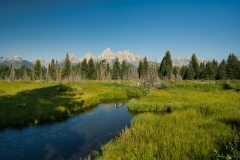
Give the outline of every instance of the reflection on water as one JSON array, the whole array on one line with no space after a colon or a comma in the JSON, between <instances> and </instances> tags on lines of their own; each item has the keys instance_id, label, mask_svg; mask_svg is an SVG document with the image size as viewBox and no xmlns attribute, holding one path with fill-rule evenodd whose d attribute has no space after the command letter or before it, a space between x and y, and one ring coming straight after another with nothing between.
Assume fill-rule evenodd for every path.
<instances>
[{"instance_id":1,"label":"reflection on water","mask_svg":"<svg viewBox=\"0 0 240 160\"><path fill-rule=\"evenodd\" d=\"M98 105L98 107L92 108L71 118L66 121L52 124L37 126L30 126L23 129L7 129L0 132L0 147L1 159L58 159L56 160L65 159L78 159L81 157L85 157L90 154L92 150L96 149L100 149L101 144L103 144L107 142L116 135L121 132L122 129L130 125L130 121L133 116L129 112L126 107L126 102L114 102L116 103L102 104ZM120 108L115 106L119 104L123 105Z\"/></svg>"}]
</instances>

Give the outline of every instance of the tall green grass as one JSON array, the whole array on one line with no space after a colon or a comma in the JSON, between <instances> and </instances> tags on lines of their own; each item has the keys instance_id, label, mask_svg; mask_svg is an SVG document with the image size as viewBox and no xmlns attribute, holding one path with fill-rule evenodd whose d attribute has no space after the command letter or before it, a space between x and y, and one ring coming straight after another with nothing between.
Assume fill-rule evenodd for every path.
<instances>
[{"instance_id":1,"label":"tall green grass","mask_svg":"<svg viewBox=\"0 0 240 160\"><path fill-rule=\"evenodd\" d=\"M147 112L134 117L130 127L132 128L123 130L119 137L113 140L102 147L103 154L98 159L209 159L213 158L214 150L221 151L225 144L233 140L235 132L232 128L234 126L240 127L240 94L238 90L240 82L239 81L229 82L199 82L188 81L184 82L169 82L165 83L163 89L152 89L149 94L138 99L129 100L128 109L134 111L142 111ZM168 111L168 114L159 114L149 113L146 111L152 111L162 113L162 111Z\"/></svg>"},{"instance_id":2,"label":"tall green grass","mask_svg":"<svg viewBox=\"0 0 240 160\"><path fill-rule=\"evenodd\" d=\"M175 112L171 114L159 115L148 113L138 115L132 122L130 129L126 128L121 134L120 137L113 140L102 147L103 155L100 159L137 159L205 159L210 159L213 153L214 149L220 149L221 146L231 139L232 135L232 130L227 126L219 122L206 118L192 108L184 111Z\"/></svg>"},{"instance_id":3,"label":"tall green grass","mask_svg":"<svg viewBox=\"0 0 240 160\"><path fill-rule=\"evenodd\" d=\"M55 82L51 83L31 82L14 82L10 83L1 81L0 84L0 127L15 126L24 125L30 123L36 124L41 123L55 121L60 121L66 119L76 113L86 110L90 107L102 101L107 100L133 97L140 96L145 92L145 88L137 88L131 87L130 83L124 82L119 83L115 82L104 82L106 83L95 81L86 81L82 83L59 83Z\"/></svg>"}]
</instances>

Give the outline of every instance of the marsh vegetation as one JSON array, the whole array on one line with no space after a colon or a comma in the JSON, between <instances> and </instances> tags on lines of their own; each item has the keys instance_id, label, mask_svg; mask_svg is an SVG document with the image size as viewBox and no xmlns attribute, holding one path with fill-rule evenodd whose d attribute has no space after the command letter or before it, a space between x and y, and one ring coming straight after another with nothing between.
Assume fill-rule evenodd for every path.
<instances>
[{"instance_id":1,"label":"marsh vegetation","mask_svg":"<svg viewBox=\"0 0 240 160\"><path fill-rule=\"evenodd\" d=\"M0 83L0 127L26 125L30 123L35 124L64 120L76 113L86 110L87 108L100 102L104 100L120 99L133 97L137 97L141 96L147 92L146 88L141 88L131 87L129 83L105 82L107 83L97 82L96 81L92 82L90 81L82 83L61 83L55 82L51 83L33 82L26 82L16 81L11 83L2 81Z\"/></svg>"},{"instance_id":2,"label":"marsh vegetation","mask_svg":"<svg viewBox=\"0 0 240 160\"><path fill-rule=\"evenodd\" d=\"M130 128L125 128L119 137L111 141L102 147L103 155L98 159L212 159L225 159L230 157L234 159L239 159L239 137L238 132L240 125L240 96L239 91L240 85L239 81L233 81L228 83L224 82L200 82L187 81L183 82L164 82L161 89L152 89L148 95L142 97L138 100L134 99L128 103L129 110L139 111L144 112L134 117ZM160 112L164 114L155 114ZM170 113L164 112L165 111L170 111ZM236 126L237 130L234 129Z\"/></svg>"},{"instance_id":3,"label":"marsh vegetation","mask_svg":"<svg viewBox=\"0 0 240 160\"><path fill-rule=\"evenodd\" d=\"M113 139L108 143L102 146L101 152L95 151L93 154L95 159L195 159L223 159L230 156L239 158L239 141L240 113L240 85L239 81L162 81L156 88L147 86L140 87L132 84L137 82L115 81L110 82L90 81L86 81L82 83L58 82L26 82L20 81L10 82L1 81L0 96L0 123L2 128L13 126L22 126L30 123L36 125L49 122L62 121L75 114L88 109L91 106L105 100L135 97L141 97L137 99L134 98L128 102L128 110L141 113L132 120L130 128L126 127L119 136Z\"/></svg>"}]
</instances>

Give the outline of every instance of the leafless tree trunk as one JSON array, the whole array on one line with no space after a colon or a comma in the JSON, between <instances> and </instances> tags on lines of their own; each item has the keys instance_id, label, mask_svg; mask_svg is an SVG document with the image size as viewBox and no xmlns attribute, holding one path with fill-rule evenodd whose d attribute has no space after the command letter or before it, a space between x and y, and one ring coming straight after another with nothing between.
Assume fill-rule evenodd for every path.
<instances>
[{"instance_id":1,"label":"leafless tree trunk","mask_svg":"<svg viewBox=\"0 0 240 160\"><path fill-rule=\"evenodd\" d=\"M11 68L9 79L11 82L15 80L15 72L14 63L12 63Z\"/></svg>"},{"instance_id":2,"label":"leafless tree trunk","mask_svg":"<svg viewBox=\"0 0 240 160\"><path fill-rule=\"evenodd\" d=\"M149 65L149 70L147 76L147 82L153 86L155 86L153 85L159 82L158 71L158 67L156 63L153 63Z\"/></svg>"},{"instance_id":3,"label":"leafless tree trunk","mask_svg":"<svg viewBox=\"0 0 240 160\"><path fill-rule=\"evenodd\" d=\"M42 82L44 78L43 79L42 68L41 70L39 80Z\"/></svg>"},{"instance_id":4,"label":"leafless tree trunk","mask_svg":"<svg viewBox=\"0 0 240 160\"><path fill-rule=\"evenodd\" d=\"M106 78L106 72L104 64L100 63L99 70L97 70L97 79L104 81Z\"/></svg>"},{"instance_id":5,"label":"leafless tree trunk","mask_svg":"<svg viewBox=\"0 0 240 160\"><path fill-rule=\"evenodd\" d=\"M158 72L158 70L159 66L158 68L156 57L153 63L153 60L150 64L149 62L149 67L147 75L147 79L146 82L151 85L153 86L159 83L160 79L159 81Z\"/></svg>"},{"instance_id":6,"label":"leafless tree trunk","mask_svg":"<svg viewBox=\"0 0 240 160\"><path fill-rule=\"evenodd\" d=\"M134 80L139 79L137 70L134 70L132 69L128 72L130 73L129 78L129 80Z\"/></svg>"},{"instance_id":7,"label":"leafless tree trunk","mask_svg":"<svg viewBox=\"0 0 240 160\"><path fill-rule=\"evenodd\" d=\"M56 72L56 80L57 82L61 81L61 72L60 68L57 67Z\"/></svg>"},{"instance_id":8,"label":"leafless tree trunk","mask_svg":"<svg viewBox=\"0 0 240 160\"><path fill-rule=\"evenodd\" d=\"M28 78L26 67L24 70L23 77L24 82L25 81L29 81L29 76Z\"/></svg>"}]
</instances>

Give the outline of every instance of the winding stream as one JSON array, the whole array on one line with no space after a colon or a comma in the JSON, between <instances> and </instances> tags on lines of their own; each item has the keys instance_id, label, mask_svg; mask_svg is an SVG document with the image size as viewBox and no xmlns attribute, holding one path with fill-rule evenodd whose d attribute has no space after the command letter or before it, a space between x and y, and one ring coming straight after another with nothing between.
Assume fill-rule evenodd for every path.
<instances>
[{"instance_id":1,"label":"winding stream","mask_svg":"<svg viewBox=\"0 0 240 160\"><path fill-rule=\"evenodd\" d=\"M17 159L19 160L32 159L36 160L49 159L55 159L59 160L64 159L78 159L81 157L83 158L90 154L92 150L96 150L100 149L101 144L107 143L113 137L118 134L127 126L129 127L131 119L134 117L127 109L126 105L126 101L120 101L122 102L117 102L105 104L100 104L96 107L91 108L87 111L74 116L63 122L58 122L51 124L47 124L39 126L30 126L20 129L6 129L0 132L0 151L1 155L0 159L5 160ZM121 105L121 107L116 107L116 105Z\"/></svg>"}]
</instances>

